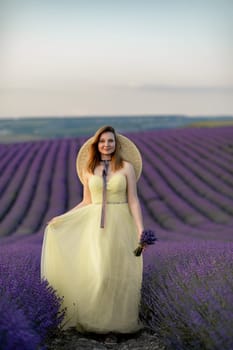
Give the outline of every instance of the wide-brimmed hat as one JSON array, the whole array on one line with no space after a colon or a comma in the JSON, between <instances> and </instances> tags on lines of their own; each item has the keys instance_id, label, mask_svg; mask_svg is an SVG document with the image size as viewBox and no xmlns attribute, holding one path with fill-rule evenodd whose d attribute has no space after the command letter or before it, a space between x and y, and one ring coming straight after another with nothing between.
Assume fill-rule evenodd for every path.
<instances>
[{"instance_id":1,"label":"wide-brimmed hat","mask_svg":"<svg viewBox=\"0 0 233 350\"><path fill-rule=\"evenodd\" d=\"M139 179L142 171L142 160L141 155L136 145L128 138L122 135L117 133L116 136L118 141L120 145L120 149L121 157L126 161L130 162L133 166L135 171L136 179L137 180ZM94 137L92 137L86 141L81 147L78 153L76 161L76 167L79 178L82 183L84 183L83 174L83 169L85 169L87 165L87 162L89 158L89 149L94 139Z\"/></svg>"}]
</instances>

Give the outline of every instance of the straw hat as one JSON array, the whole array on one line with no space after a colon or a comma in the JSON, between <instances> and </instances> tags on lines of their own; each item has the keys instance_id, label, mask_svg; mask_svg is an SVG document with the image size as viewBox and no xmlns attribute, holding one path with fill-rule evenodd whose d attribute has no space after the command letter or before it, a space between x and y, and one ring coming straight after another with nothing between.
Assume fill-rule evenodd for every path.
<instances>
[{"instance_id":1,"label":"straw hat","mask_svg":"<svg viewBox=\"0 0 233 350\"><path fill-rule=\"evenodd\" d=\"M118 142L119 142L121 155L124 160L130 162L133 166L135 171L136 179L137 180L139 179L141 174L142 168L142 160L141 155L138 149L134 143L126 137L120 134L116 134ZM83 144L78 153L76 161L76 166L77 172L81 182L84 183L83 178L82 170L86 167L89 156L89 148L94 138L92 137L89 139Z\"/></svg>"}]
</instances>

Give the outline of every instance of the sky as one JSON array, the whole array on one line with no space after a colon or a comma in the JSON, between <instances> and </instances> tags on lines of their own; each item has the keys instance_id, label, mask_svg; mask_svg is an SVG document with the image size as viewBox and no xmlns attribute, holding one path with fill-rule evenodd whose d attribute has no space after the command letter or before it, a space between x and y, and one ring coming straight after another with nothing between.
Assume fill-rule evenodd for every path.
<instances>
[{"instance_id":1,"label":"sky","mask_svg":"<svg viewBox=\"0 0 233 350\"><path fill-rule=\"evenodd\" d=\"M160 115L175 114L191 116L214 116L233 115L233 0L227 0L89 0L0 0L0 117L90 116L99 115Z\"/></svg>"}]
</instances>

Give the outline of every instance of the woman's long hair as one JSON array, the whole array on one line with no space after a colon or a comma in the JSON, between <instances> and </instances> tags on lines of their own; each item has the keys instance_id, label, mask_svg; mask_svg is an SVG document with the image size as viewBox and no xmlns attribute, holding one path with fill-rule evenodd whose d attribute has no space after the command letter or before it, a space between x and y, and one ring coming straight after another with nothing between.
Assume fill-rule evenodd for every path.
<instances>
[{"instance_id":1,"label":"woman's long hair","mask_svg":"<svg viewBox=\"0 0 233 350\"><path fill-rule=\"evenodd\" d=\"M110 126L104 126L99 129L96 132L93 138L93 140L90 147L89 154L89 159L87 165L87 171L93 174L95 169L100 163L101 159L101 155L98 149L98 145L101 135L106 132L110 132L113 133L115 140L115 150L113 154L111 159L112 161L112 170L115 171L123 167L123 160L120 153L120 143L118 139L114 128Z\"/></svg>"}]
</instances>

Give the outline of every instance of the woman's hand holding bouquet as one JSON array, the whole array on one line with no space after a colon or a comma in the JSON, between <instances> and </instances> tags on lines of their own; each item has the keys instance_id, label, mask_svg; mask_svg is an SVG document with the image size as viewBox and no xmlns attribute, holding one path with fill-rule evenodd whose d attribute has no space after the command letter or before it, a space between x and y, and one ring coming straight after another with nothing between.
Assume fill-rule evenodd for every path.
<instances>
[{"instance_id":1,"label":"woman's hand holding bouquet","mask_svg":"<svg viewBox=\"0 0 233 350\"><path fill-rule=\"evenodd\" d=\"M154 244L157 239L155 235L154 231L150 230L143 230L141 236L138 246L134 251L134 255L136 256L140 256L143 250L147 245L151 245Z\"/></svg>"}]
</instances>

